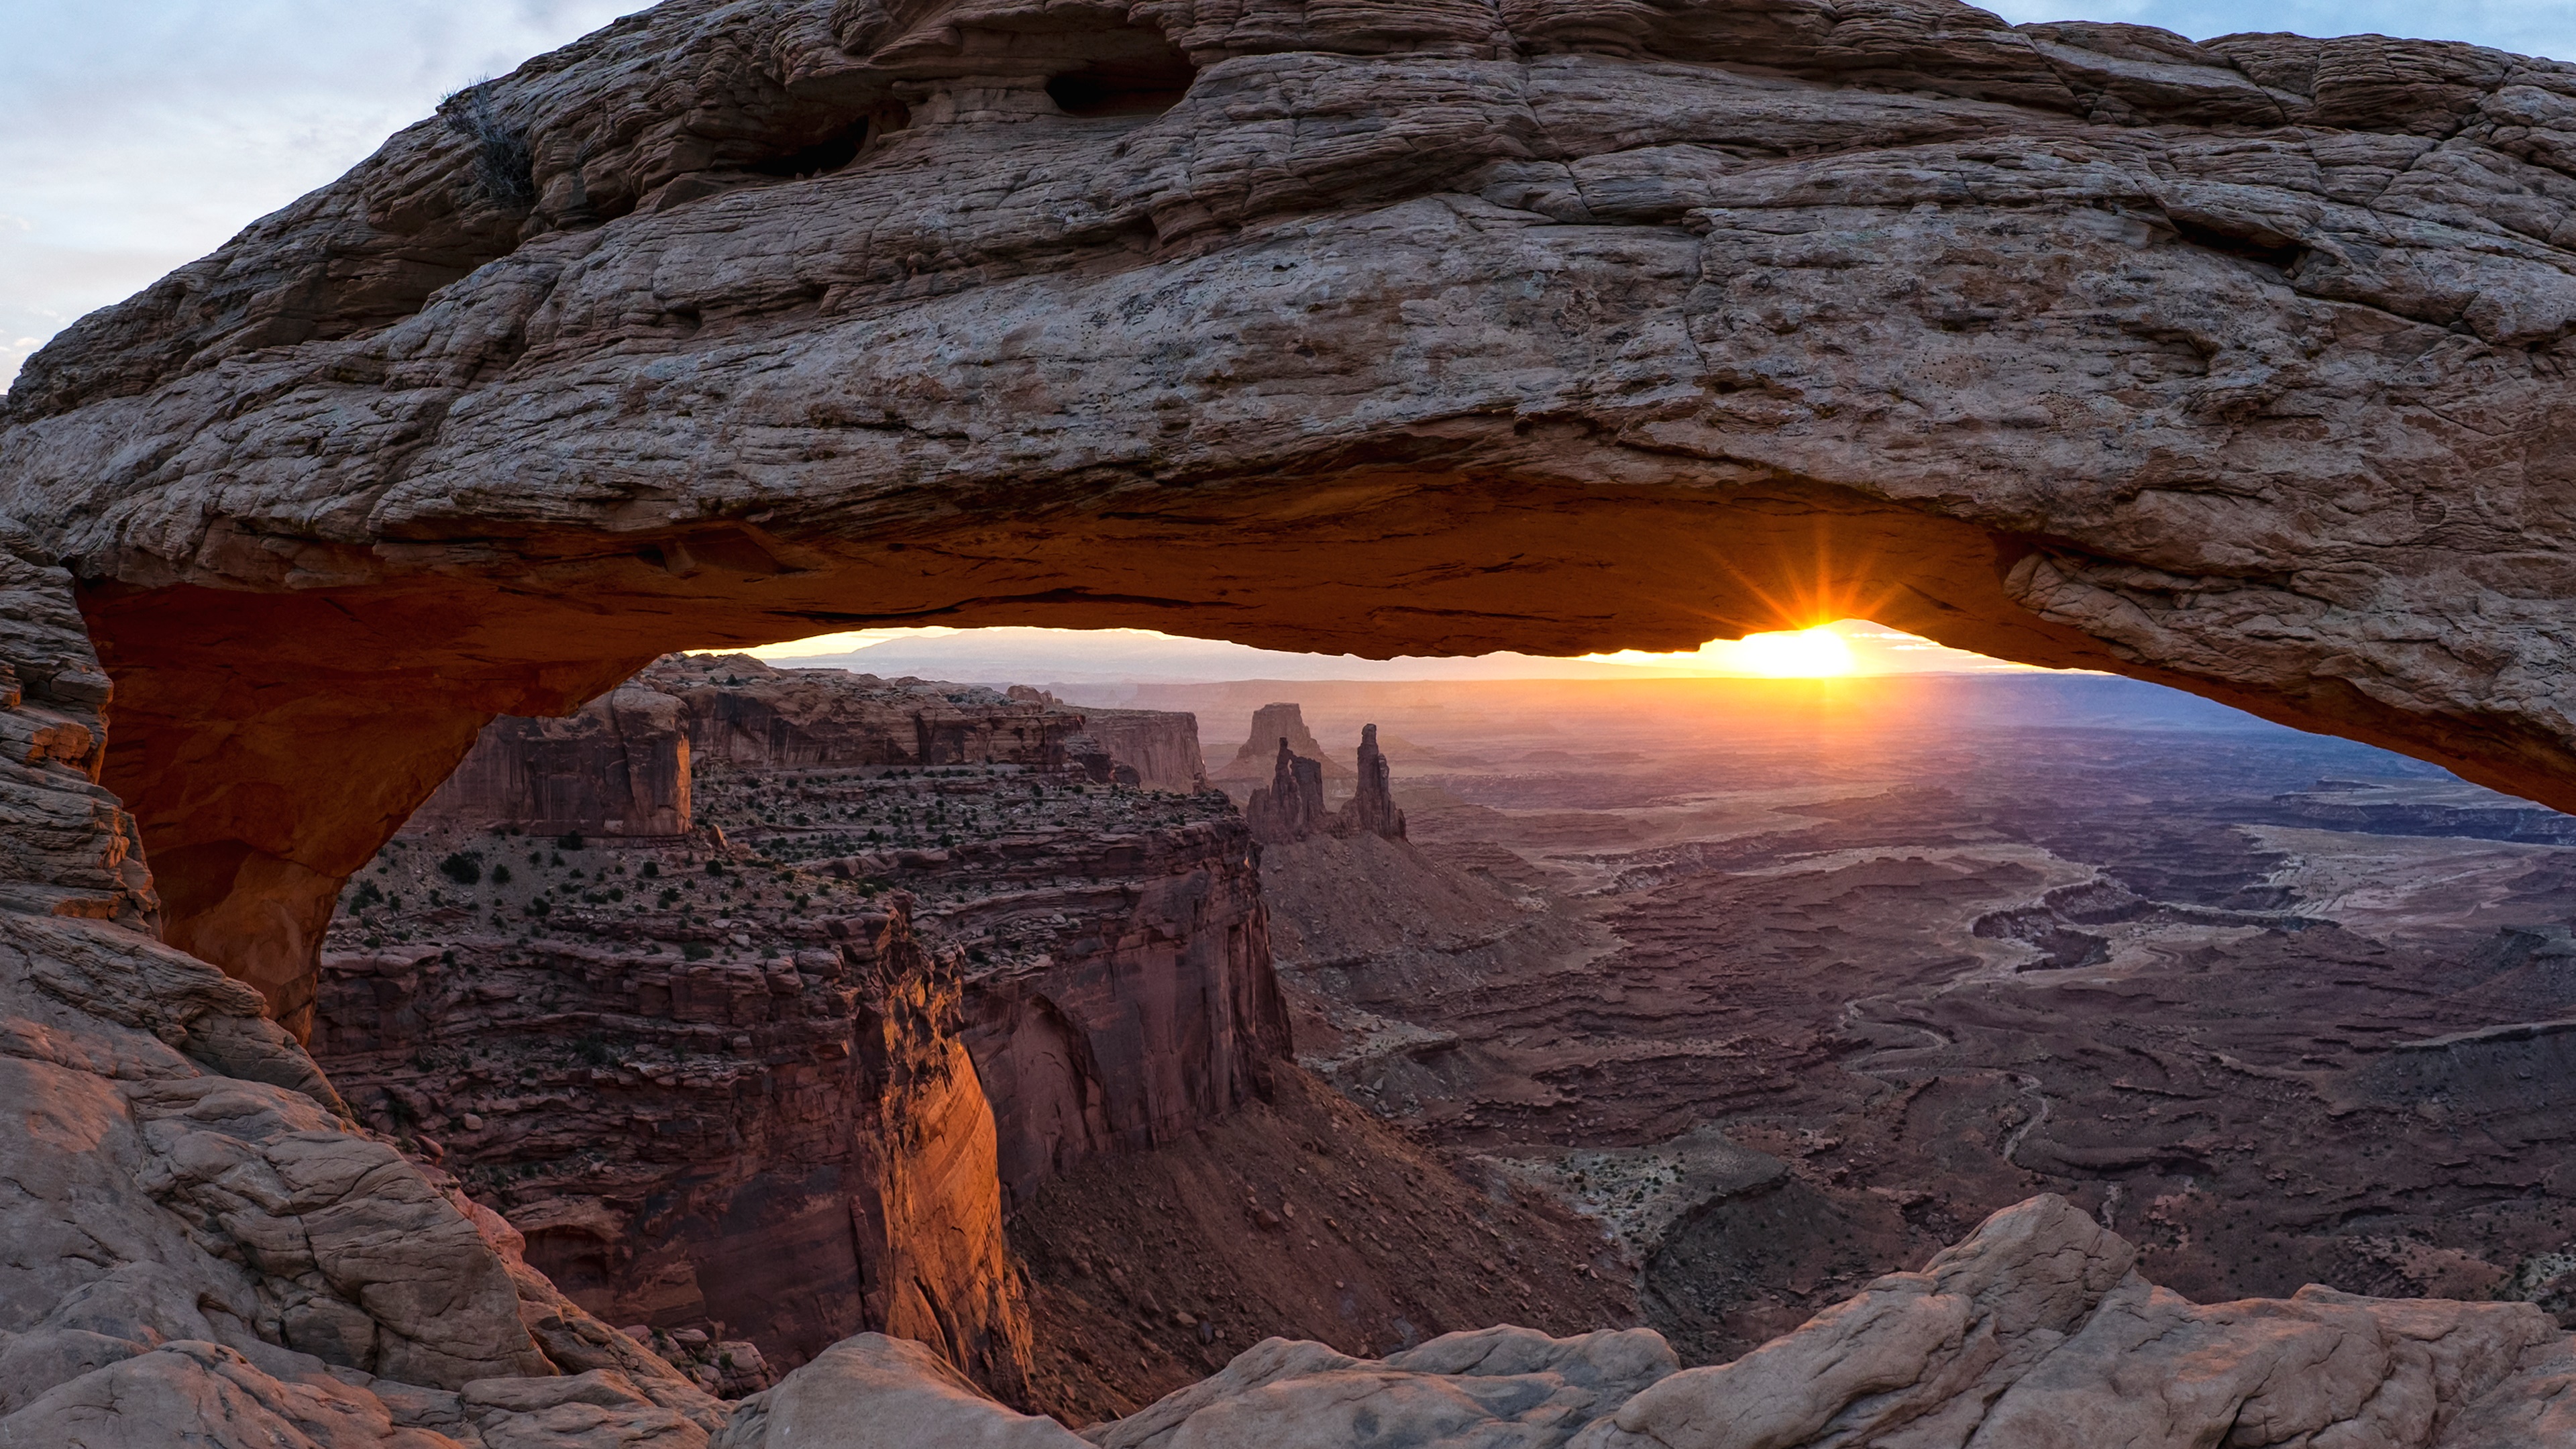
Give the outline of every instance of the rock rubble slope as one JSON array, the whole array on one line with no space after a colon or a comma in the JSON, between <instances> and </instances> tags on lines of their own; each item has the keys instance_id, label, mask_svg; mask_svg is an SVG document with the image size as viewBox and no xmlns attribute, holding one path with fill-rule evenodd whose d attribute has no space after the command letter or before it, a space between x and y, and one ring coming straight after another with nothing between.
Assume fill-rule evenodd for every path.
<instances>
[{"instance_id":1,"label":"rock rubble slope","mask_svg":"<svg viewBox=\"0 0 2576 1449\"><path fill-rule=\"evenodd\" d=\"M1824 1445L1927 1449L2062 1449L2066 1445L2189 1446L2530 1446L2576 1441L2576 1352L2533 1305L2368 1299L2312 1288L2289 1300L2195 1305L2138 1277L2131 1245L2058 1198L2045 1195L2003 1210L1917 1272L1889 1274L1797 1330L1728 1365L1685 1370L1652 1330L1604 1331L1561 1340L1511 1326L1449 1335L1381 1360L1356 1359L1315 1343L1268 1339L1213 1376L1130 1417L1073 1434L971 1398L949 1369L915 1346L863 1335L745 1403L718 1442L732 1449L1026 1446L1030 1449L1348 1449L1824 1449ZM860 1405L884 1406L877 1425L856 1423Z\"/></svg>"},{"instance_id":2,"label":"rock rubble slope","mask_svg":"<svg viewBox=\"0 0 2576 1449\"><path fill-rule=\"evenodd\" d=\"M2567 337L2576 313L2576 69L2459 44L2004 23L1952 0L1386 2L671 0L463 95L338 180L55 341L28 362L0 415L0 504L71 568L125 714L107 770L153 848L173 940L244 977L307 968L330 898L497 713L564 712L668 648L892 622L1148 625L1301 649L1377 653L1658 646L1854 613L1999 656L2130 673L2418 754L2559 806L2576 802L2576 723L2567 691Z\"/></svg>"}]
</instances>

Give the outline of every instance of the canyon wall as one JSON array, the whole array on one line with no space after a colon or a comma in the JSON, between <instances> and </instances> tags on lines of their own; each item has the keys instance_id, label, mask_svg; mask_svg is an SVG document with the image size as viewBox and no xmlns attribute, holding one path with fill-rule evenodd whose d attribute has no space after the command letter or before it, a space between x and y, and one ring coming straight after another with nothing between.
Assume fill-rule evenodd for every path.
<instances>
[{"instance_id":1,"label":"canyon wall","mask_svg":"<svg viewBox=\"0 0 2576 1449\"><path fill-rule=\"evenodd\" d=\"M503 716L486 725L453 773L414 814L417 824L482 828L506 826L533 834L680 835L691 829L691 759L744 766L1010 764L1040 770L1082 768L1093 780L1189 794L1207 786L1193 715L1163 711L1072 709L1025 687L1001 696L979 686L884 680L835 670L780 670L747 655L671 655L563 719Z\"/></svg>"},{"instance_id":2,"label":"canyon wall","mask_svg":"<svg viewBox=\"0 0 2576 1449\"><path fill-rule=\"evenodd\" d=\"M425 802L413 818L421 824L484 828L506 825L535 834L587 833L626 836L676 836L690 831L690 741L677 700L657 690L627 684L609 692L566 719L503 717L486 726L449 779Z\"/></svg>"},{"instance_id":3,"label":"canyon wall","mask_svg":"<svg viewBox=\"0 0 2576 1449\"><path fill-rule=\"evenodd\" d=\"M969 974L964 1035L995 1104L1002 1182L1014 1199L1088 1158L1161 1145L1226 1116L1263 1087L1268 1064L1291 1055L1286 1014L1271 967L1268 921L1250 837L1238 821L1219 817L1147 833L1092 838L1075 829L952 848L945 859L863 858L852 867L907 886L970 891L927 922L952 941L1042 943L1046 949Z\"/></svg>"},{"instance_id":4,"label":"canyon wall","mask_svg":"<svg viewBox=\"0 0 2576 1449\"><path fill-rule=\"evenodd\" d=\"M155 939L156 894L130 818L96 781L112 693L81 628L69 578L0 518L0 1097L9 1103L0 1151L0 1445L201 1442L236 1449L257 1445L559 1443L566 1404L598 1435L680 1446L702 1444L725 1410L661 1359L572 1304L521 1261L509 1227L456 1192L453 1180L349 1122L344 1102L255 991Z\"/></svg>"},{"instance_id":5,"label":"canyon wall","mask_svg":"<svg viewBox=\"0 0 2576 1449\"><path fill-rule=\"evenodd\" d=\"M1048 771L1065 767L1067 741L1083 729L1083 715L1069 709L1004 696L979 686L884 680L839 670L781 670L746 655L666 655L636 677L635 685L673 697L698 761L745 766L1015 764Z\"/></svg>"},{"instance_id":6,"label":"canyon wall","mask_svg":"<svg viewBox=\"0 0 2576 1449\"><path fill-rule=\"evenodd\" d=\"M1101 786L1069 743L1085 719L1050 702L965 686L769 668L739 657L665 660L585 713L640 696L691 750L698 836L595 836L577 850L523 820L423 821L396 838L352 888L326 955L313 1050L372 1122L444 1160L526 1232L528 1257L578 1300L616 1322L751 1343L769 1363L793 1366L861 1328L923 1338L993 1391L1016 1397L1027 1379L1027 1319L998 1228L1009 1203L1085 1159L1160 1145L1233 1113L1289 1052L1249 837L1224 801ZM1195 741L1190 717L1133 712L1136 738L1165 745ZM554 723L502 721L484 743L516 747ZM1003 762L952 764L960 741Z\"/></svg>"},{"instance_id":7,"label":"canyon wall","mask_svg":"<svg viewBox=\"0 0 2576 1449\"><path fill-rule=\"evenodd\" d=\"M1026 1374L1028 1324L1001 1241L992 1115L958 1035L960 990L953 963L918 946L899 907L891 913L833 918L792 952L754 963L577 937L529 944L451 928L436 940L327 954L313 1048L365 1117L457 1171L525 1235L528 1260L603 1319L664 1330L690 1328L751 1341L770 1362L793 1367L849 1333L873 1328L929 1342L995 1392L1015 1396Z\"/></svg>"},{"instance_id":8,"label":"canyon wall","mask_svg":"<svg viewBox=\"0 0 2576 1449\"><path fill-rule=\"evenodd\" d=\"M1195 717L1186 713L1098 708L1081 706L1085 732L1116 768L1123 767L1133 773L1132 783L1148 789L1188 794L1209 788Z\"/></svg>"}]
</instances>

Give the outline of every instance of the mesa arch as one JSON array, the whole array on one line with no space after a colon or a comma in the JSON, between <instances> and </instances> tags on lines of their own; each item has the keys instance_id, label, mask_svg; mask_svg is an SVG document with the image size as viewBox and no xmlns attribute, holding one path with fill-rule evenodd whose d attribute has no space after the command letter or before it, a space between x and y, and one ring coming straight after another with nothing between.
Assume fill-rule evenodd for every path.
<instances>
[{"instance_id":1,"label":"mesa arch","mask_svg":"<svg viewBox=\"0 0 2576 1449\"><path fill-rule=\"evenodd\" d=\"M70 329L27 364L0 415L0 512L67 569L118 700L105 780L133 809L162 893L166 938L254 984L294 1024L337 886L438 782L491 714L564 711L669 647L744 645L873 623L1128 625L1359 654L1666 648L1853 613L2006 659L2113 670L2436 760L2482 782L2576 809L2572 436L2576 438L2576 68L2453 44L2247 35L2199 44L2137 26L2005 24L1945 0L1374 0L940 0L671 0L487 85L206 259Z\"/></svg>"}]
</instances>

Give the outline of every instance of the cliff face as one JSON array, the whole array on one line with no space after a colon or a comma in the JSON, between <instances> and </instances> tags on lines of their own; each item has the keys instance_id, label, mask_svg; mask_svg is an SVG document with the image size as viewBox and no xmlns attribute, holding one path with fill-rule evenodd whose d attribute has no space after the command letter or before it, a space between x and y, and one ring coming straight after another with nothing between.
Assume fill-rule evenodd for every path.
<instances>
[{"instance_id":1,"label":"cliff face","mask_svg":"<svg viewBox=\"0 0 2576 1449\"><path fill-rule=\"evenodd\" d=\"M1249 834L1229 813L1144 831L1093 837L1076 822L1003 840L959 844L942 861L911 851L832 864L923 891L960 892L924 924L994 963L969 973L965 1035L995 1105L1002 1183L1014 1200L1087 1158L1157 1146L1226 1116L1263 1087L1267 1066L1291 1053L1286 1014L1271 967L1268 920Z\"/></svg>"},{"instance_id":2,"label":"cliff face","mask_svg":"<svg viewBox=\"0 0 2576 1449\"><path fill-rule=\"evenodd\" d=\"M921 949L899 910L821 922L800 948L757 961L595 936L576 927L528 943L458 920L422 922L434 939L328 954L313 1048L365 1117L456 1171L526 1235L528 1260L592 1312L617 1323L746 1339L772 1362L791 1367L862 1327L926 1340L997 1392L1015 1395L1024 1376L1028 1328L1001 1240L992 1117L961 1039L955 965ZM640 850L619 860L630 881L650 862L667 879L700 862L680 851Z\"/></svg>"},{"instance_id":3,"label":"cliff face","mask_svg":"<svg viewBox=\"0 0 2576 1449\"><path fill-rule=\"evenodd\" d=\"M1208 788L1209 781L1202 755L1195 716L1185 713L1081 707L1085 732L1115 765L1130 770L1135 778L1119 780L1147 789L1191 794Z\"/></svg>"},{"instance_id":4,"label":"cliff face","mask_svg":"<svg viewBox=\"0 0 2576 1449\"><path fill-rule=\"evenodd\" d=\"M882 679L835 670L779 670L747 655L671 655L564 719L505 716L487 724L462 762L414 816L418 824L476 828L506 826L537 834L680 835L691 829L691 762L773 768L820 764L896 766L1003 764L1044 771L1078 768L1095 781L1187 794L1206 787L1194 716L1161 711L1072 709L1037 691L1018 686L1002 696L981 687Z\"/></svg>"},{"instance_id":5,"label":"cliff face","mask_svg":"<svg viewBox=\"0 0 2576 1449\"><path fill-rule=\"evenodd\" d=\"M507 825L535 834L587 833L626 836L677 836L691 829L691 745L680 702L658 690L622 685L566 719L503 717L486 726L453 774L414 815L416 824L481 828Z\"/></svg>"},{"instance_id":6,"label":"cliff face","mask_svg":"<svg viewBox=\"0 0 2576 1449\"><path fill-rule=\"evenodd\" d=\"M1065 768L1068 740L1083 729L1084 714L1061 707L1010 698L980 687L883 680L836 670L779 670L747 655L671 656L656 661L634 683L672 697L697 761L761 768L828 764L902 766L1008 764L1043 770Z\"/></svg>"},{"instance_id":7,"label":"cliff face","mask_svg":"<svg viewBox=\"0 0 2576 1449\"><path fill-rule=\"evenodd\" d=\"M724 1411L657 1356L583 1312L517 1259L508 1226L455 1193L453 1180L347 1121L342 1100L253 989L154 939L155 889L128 816L95 780L112 692L81 632L69 574L43 561L0 521L0 1043L0 1365L0 1444L177 1443L344 1446L558 1441L565 1404L597 1435L680 1446L702 1444Z\"/></svg>"},{"instance_id":8,"label":"cliff face","mask_svg":"<svg viewBox=\"0 0 2576 1449\"><path fill-rule=\"evenodd\" d=\"M1156 1145L1233 1112L1289 1048L1249 838L1225 801L1100 785L1067 747L1084 717L1040 698L723 660L665 660L635 688L691 739L698 838L596 836L578 851L540 834L427 825L400 835L351 889L327 956L316 1051L370 1119L444 1159L526 1231L530 1261L616 1322L753 1343L769 1362L792 1366L862 1327L922 1338L997 1392L1018 1394L1028 1360L1027 1320L998 1229L1008 1202L1087 1157ZM1195 735L1189 718L1137 713L1138 737L1168 743ZM990 765L937 763L961 741L1022 758Z\"/></svg>"}]
</instances>

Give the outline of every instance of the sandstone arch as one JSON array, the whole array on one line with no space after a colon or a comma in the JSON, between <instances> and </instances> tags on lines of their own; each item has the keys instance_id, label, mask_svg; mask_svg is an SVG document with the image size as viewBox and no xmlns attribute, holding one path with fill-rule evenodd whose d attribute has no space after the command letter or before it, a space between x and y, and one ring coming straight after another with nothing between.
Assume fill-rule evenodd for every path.
<instances>
[{"instance_id":1,"label":"sandstone arch","mask_svg":"<svg viewBox=\"0 0 2576 1449\"><path fill-rule=\"evenodd\" d=\"M491 713L563 711L669 647L756 643L869 622L1136 624L1265 644L1374 653L1663 647L1849 613L2030 663L2112 669L2413 753L2551 804L2576 807L2576 731L2567 684L2576 247L2576 68L2453 44L2246 35L2205 43L2109 24L2018 27L1957 4L1149 0L1091 5L674 0L489 84L462 114L409 128L348 176L59 339L28 364L0 417L0 509L78 577L82 613L120 695L107 781L134 809L163 890L169 939L257 985L290 1017L338 884L433 787ZM1150 96L1064 113L1049 82Z\"/></svg>"}]
</instances>

